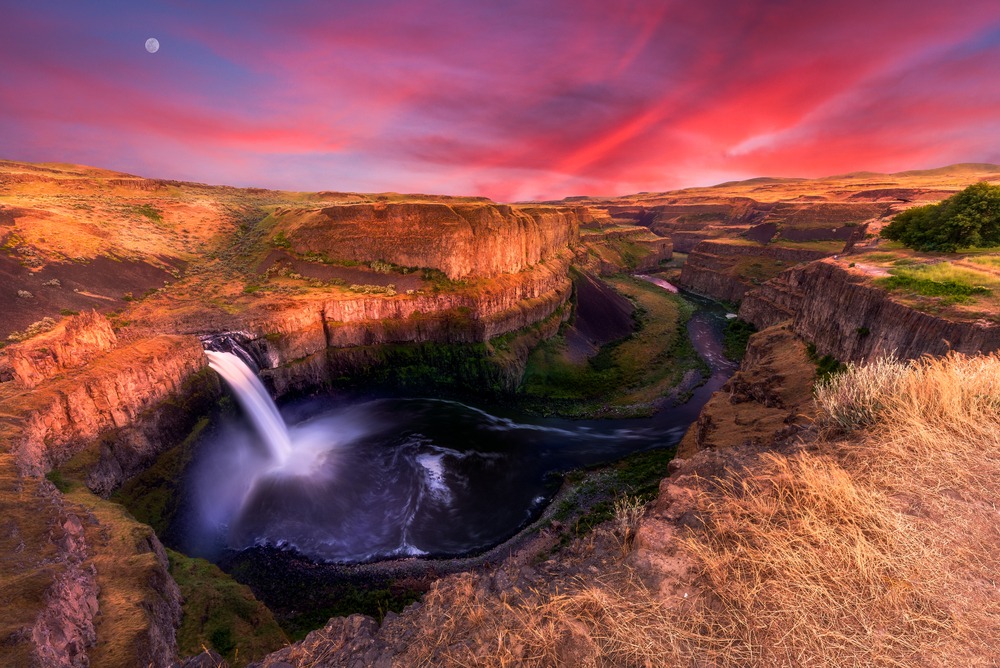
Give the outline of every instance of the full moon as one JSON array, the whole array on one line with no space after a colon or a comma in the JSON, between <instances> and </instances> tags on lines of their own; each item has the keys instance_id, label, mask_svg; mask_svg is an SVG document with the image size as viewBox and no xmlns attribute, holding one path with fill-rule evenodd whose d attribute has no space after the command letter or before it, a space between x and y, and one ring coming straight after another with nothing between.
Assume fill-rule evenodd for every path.
<instances>
[{"instance_id":1,"label":"full moon","mask_svg":"<svg viewBox=\"0 0 1000 668\"><path fill-rule=\"evenodd\" d=\"M145 45L146 50L150 53L154 53L158 51L160 45L157 39L152 37L146 40Z\"/></svg>"}]
</instances>

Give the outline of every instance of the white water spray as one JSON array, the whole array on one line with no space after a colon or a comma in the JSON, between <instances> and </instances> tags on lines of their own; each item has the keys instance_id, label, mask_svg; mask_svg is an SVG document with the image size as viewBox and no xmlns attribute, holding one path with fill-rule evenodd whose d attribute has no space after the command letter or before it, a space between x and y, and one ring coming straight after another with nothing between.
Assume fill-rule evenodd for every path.
<instances>
[{"instance_id":1,"label":"white water spray","mask_svg":"<svg viewBox=\"0 0 1000 668\"><path fill-rule=\"evenodd\" d=\"M207 350L206 355L209 360L209 367L218 372L236 394L237 399L248 415L268 448L271 457L278 465L285 464L292 450L291 442L287 428L277 408L263 385L252 370L236 354Z\"/></svg>"}]
</instances>

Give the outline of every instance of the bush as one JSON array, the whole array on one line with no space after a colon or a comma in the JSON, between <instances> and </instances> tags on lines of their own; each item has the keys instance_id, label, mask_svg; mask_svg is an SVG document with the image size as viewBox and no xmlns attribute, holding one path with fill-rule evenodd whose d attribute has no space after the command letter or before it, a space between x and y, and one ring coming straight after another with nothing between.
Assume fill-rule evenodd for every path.
<instances>
[{"instance_id":1,"label":"bush","mask_svg":"<svg viewBox=\"0 0 1000 668\"><path fill-rule=\"evenodd\" d=\"M723 341L724 343L724 352L725 356L732 360L737 361L742 359L745 354L750 336L756 332L756 328L751 324L741 319L732 319L726 322Z\"/></svg>"},{"instance_id":2,"label":"bush","mask_svg":"<svg viewBox=\"0 0 1000 668\"><path fill-rule=\"evenodd\" d=\"M272 239L272 245L276 248L284 248L286 249L291 248L291 241L287 236L284 231L279 231Z\"/></svg>"},{"instance_id":3,"label":"bush","mask_svg":"<svg viewBox=\"0 0 1000 668\"><path fill-rule=\"evenodd\" d=\"M27 327L24 331L14 332L8 335L7 340L13 342L18 342L23 341L45 332L49 331L55 327L57 323L52 317L46 317L41 320L33 323Z\"/></svg>"},{"instance_id":4,"label":"bush","mask_svg":"<svg viewBox=\"0 0 1000 668\"><path fill-rule=\"evenodd\" d=\"M909 365L890 357L878 359L864 366L859 366L849 363L845 372L829 376L817 384L816 401L821 409L819 420L821 424L836 427L846 432L873 427L881 419L887 397L892 397L903 376L909 372Z\"/></svg>"},{"instance_id":5,"label":"bush","mask_svg":"<svg viewBox=\"0 0 1000 668\"><path fill-rule=\"evenodd\" d=\"M1000 187L981 182L969 187L938 204L912 208L899 214L880 232L884 238L900 242L909 247L921 251L954 252L961 248L980 247L990 247L1000 245Z\"/></svg>"}]
</instances>

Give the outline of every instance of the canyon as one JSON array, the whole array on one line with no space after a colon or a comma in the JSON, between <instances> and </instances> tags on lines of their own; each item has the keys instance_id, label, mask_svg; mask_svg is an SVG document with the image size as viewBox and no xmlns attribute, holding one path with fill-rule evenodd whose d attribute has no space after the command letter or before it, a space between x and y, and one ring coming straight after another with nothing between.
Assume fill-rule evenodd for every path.
<instances>
[{"instance_id":1,"label":"canyon","mask_svg":"<svg viewBox=\"0 0 1000 668\"><path fill-rule=\"evenodd\" d=\"M52 666L172 665L183 603L158 536L107 498L189 436L224 392L203 354L205 342L230 340L250 352L273 396L283 397L380 379L394 385L419 368L421 382L492 397L515 394L531 352L572 320L579 286L616 273L656 271L696 294L731 303L741 319L756 327L740 369L708 403L679 445L679 460L637 533L634 561L663 577L689 492L676 479L720 468L726 449L786 443L809 424L816 355L860 363L891 353L901 358L1000 350L998 314L911 300L880 285L878 229L897 211L943 198L977 179L1000 181L1000 168L986 165L895 175L848 175L819 180L761 179L668 193L509 205L479 199L390 194L286 193L146 179L90 168L0 163L0 270L6 346L0 351L0 502L4 510L0 645L13 664ZM546 548L544 539L491 572L441 580L426 603L381 624L364 617L337 618L302 642L263 660L263 665L300 664L321 653L332 666L406 655L403 641L433 622L434 604L519 583L542 587L591 566L577 545L539 570L530 565ZM666 579L662 591L680 591L677 579Z\"/></svg>"}]
</instances>

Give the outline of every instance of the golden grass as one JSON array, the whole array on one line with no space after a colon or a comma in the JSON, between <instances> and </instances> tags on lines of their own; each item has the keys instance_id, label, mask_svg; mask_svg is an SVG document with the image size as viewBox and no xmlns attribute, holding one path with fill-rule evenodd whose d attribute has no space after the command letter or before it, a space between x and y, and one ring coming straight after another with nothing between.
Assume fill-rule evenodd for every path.
<instances>
[{"instance_id":1,"label":"golden grass","mask_svg":"<svg viewBox=\"0 0 1000 668\"><path fill-rule=\"evenodd\" d=\"M1000 485L1000 357L952 357L911 362L885 361L850 369L819 393L821 431L818 440L789 454L767 453L742 460L744 464L703 485L697 503L702 525L683 536L683 548L697 566L695 580L682 583L696 593L674 603L646 587L625 560L595 576L564 581L545 591L498 588L481 576L466 575L426 596L417 637L406 653L407 665L509 666L993 666L1000 632L1000 594L997 589L1000 539L995 502Z\"/></svg>"}]
</instances>

